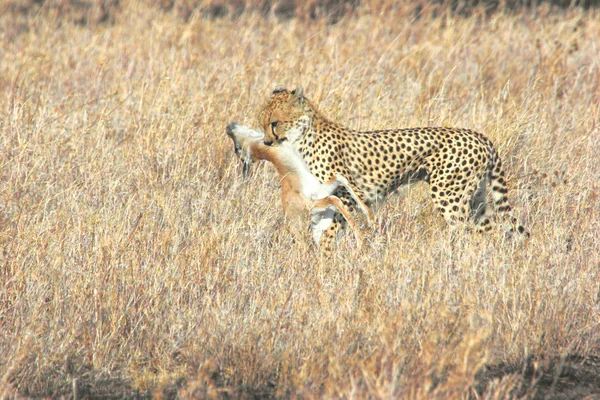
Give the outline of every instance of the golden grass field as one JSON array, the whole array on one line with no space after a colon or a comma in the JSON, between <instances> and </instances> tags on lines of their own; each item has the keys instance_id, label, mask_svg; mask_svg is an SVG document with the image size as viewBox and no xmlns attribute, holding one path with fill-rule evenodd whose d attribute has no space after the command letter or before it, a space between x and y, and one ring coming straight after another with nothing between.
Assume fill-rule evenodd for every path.
<instances>
[{"instance_id":1,"label":"golden grass field","mask_svg":"<svg viewBox=\"0 0 600 400\"><path fill-rule=\"evenodd\" d=\"M421 18L415 18L414 3L367 2L333 26L326 19L294 18L286 21L248 11L237 18L207 19L195 13L187 20L143 1L122 1L111 22L85 25L74 23L42 5L37 12L0 15L0 396L90 396L352 398L593 398L600 395L600 51L600 14L596 11L539 9L458 17L443 11L433 18L426 4ZM231 120L257 128L256 114L275 85L303 86L305 94L328 116L356 129L426 126L468 127L487 134L498 148L508 175L510 203L533 236L526 242L506 241L500 229L489 235L451 234L442 217L433 209L424 184L414 185L375 208L375 226L364 229L361 249L350 234L342 235L332 259L322 258L308 243L295 243L283 227L278 178L273 166L258 163L245 183L225 127Z\"/></svg>"}]
</instances>

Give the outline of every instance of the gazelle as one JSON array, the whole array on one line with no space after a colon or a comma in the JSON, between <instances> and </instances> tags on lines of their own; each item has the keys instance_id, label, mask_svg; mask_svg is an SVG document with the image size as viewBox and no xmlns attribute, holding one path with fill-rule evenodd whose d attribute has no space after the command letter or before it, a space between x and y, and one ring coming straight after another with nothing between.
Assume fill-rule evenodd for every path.
<instances>
[{"instance_id":1,"label":"gazelle","mask_svg":"<svg viewBox=\"0 0 600 400\"><path fill-rule=\"evenodd\" d=\"M317 246L323 233L333 221L336 211L340 212L354 232L356 238L359 244L361 240L356 224L349 211L339 198L332 194L342 185L356 202L360 210L365 214L368 224L371 225L373 218L372 212L356 194L344 176L337 174L326 183L321 183L310 171L302 158L292 145L284 141L273 145L268 146L263 143L264 133L233 122L227 126L226 131L229 137L233 140L236 154L243 162L243 177L246 178L251 164L254 160L266 160L270 162L276 167L282 182L282 204L287 223L301 223L309 212L312 217L310 226L313 240Z\"/></svg>"}]
</instances>

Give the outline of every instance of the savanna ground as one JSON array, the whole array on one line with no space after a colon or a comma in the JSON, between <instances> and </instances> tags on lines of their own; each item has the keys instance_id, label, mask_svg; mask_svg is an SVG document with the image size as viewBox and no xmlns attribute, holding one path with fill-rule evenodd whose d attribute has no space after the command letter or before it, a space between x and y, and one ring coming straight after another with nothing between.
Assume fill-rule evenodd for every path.
<instances>
[{"instance_id":1,"label":"savanna ground","mask_svg":"<svg viewBox=\"0 0 600 400\"><path fill-rule=\"evenodd\" d=\"M280 18L251 11L212 20L195 11L186 18L150 3L123 0L110 15L93 24L63 16L65 10L44 2L28 13L9 4L0 18L0 166L0 396L302 397L503 398L511 397L596 398L600 395L600 15L594 10L540 8L458 16L422 2L418 19L415 3L365 3L334 25L325 18ZM449 232L441 216L433 210L424 185L415 185L377 207L375 225L364 231L364 245L359 249L351 234L342 236L333 259L322 259L310 246L294 242L282 227L278 179L271 165L258 164L246 184L224 128L232 120L256 127L256 112L277 83L292 87L299 84L324 113L358 129L430 125L469 127L485 133L496 143L508 173L511 204L533 235L528 242L506 241L501 230L485 236Z\"/></svg>"}]
</instances>

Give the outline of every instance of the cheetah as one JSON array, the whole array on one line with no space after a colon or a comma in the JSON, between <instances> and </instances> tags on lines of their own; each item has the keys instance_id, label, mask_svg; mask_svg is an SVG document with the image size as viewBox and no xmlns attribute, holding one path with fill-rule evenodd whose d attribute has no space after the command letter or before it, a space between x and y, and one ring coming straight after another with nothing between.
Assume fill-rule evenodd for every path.
<instances>
[{"instance_id":1,"label":"cheetah","mask_svg":"<svg viewBox=\"0 0 600 400\"><path fill-rule=\"evenodd\" d=\"M246 178L251 164L254 160L268 160L275 166L282 181L282 204L288 228L295 237L302 231L303 218L308 210L312 216L310 227L312 234L313 242L318 246L323 234L333 222L336 211L340 212L353 230L357 241L360 246L361 240L357 227L346 206L333 193L339 186L343 186L361 211L365 214L368 224L372 222L373 216L372 212L354 192L347 179L337 172L325 183L320 183L291 144L284 142L269 146L263 145L264 133L233 122L226 127L226 134L233 140L235 152L243 162L243 177Z\"/></svg>"},{"instance_id":2,"label":"cheetah","mask_svg":"<svg viewBox=\"0 0 600 400\"><path fill-rule=\"evenodd\" d=\"M431 199L449 225L454 228L470 219L474 222L477 232L486 232L492 230L494 213L487 205L486 192L489 186L494 207L498 215L507 226L509 235L516 232L528 238L529 234L512 215L507 196L507 187L501 161L491 141L482 134L469 129L436 127L393 129L370 131L358 131L346 128L324 116L304 95L301 86L291 91L278 87L272 93L266 104L259 112L259 123L265 133L264 144L269 146L287 142L297 149L313 174L323 183L336 174L342 174L347 178L359 197L368 205L379 202L400 186L413 181L424 181L429 184ZM326 232L328 247L333 243L342 221L336 221ZM344 202L352 207L352 200L342 193L337 193Z\"/></svg>"}]
</instances>

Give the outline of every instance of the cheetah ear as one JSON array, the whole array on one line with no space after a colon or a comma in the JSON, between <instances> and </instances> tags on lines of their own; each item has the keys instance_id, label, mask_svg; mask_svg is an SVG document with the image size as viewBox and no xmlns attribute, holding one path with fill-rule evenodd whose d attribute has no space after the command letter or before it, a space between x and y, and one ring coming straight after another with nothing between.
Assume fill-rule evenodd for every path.
<instances>
[{"instance_id":1,"label":"cheetah ear","mask_svg":"<svg viewBox=\"0 0 600 400\"><path fill-rule=\"evenodd\" d=\"M289 98L289 102L292 103L297 101L303 98L303 90L301 86L298 86L297 88L292 91L291 92L291 97Z\"/></svg>"},{"instance_id":2,"label":"cheetah ear","mask_svg":"<svg viewBox=\"0 0 600 400\"><path fill-rule=\"evenodd\" d=\"M287 90L283 85L279 84L277 84L274 90L273 90L271 94L274 95L282 92L286 92Z\"/></svg>"}]
</instances>

